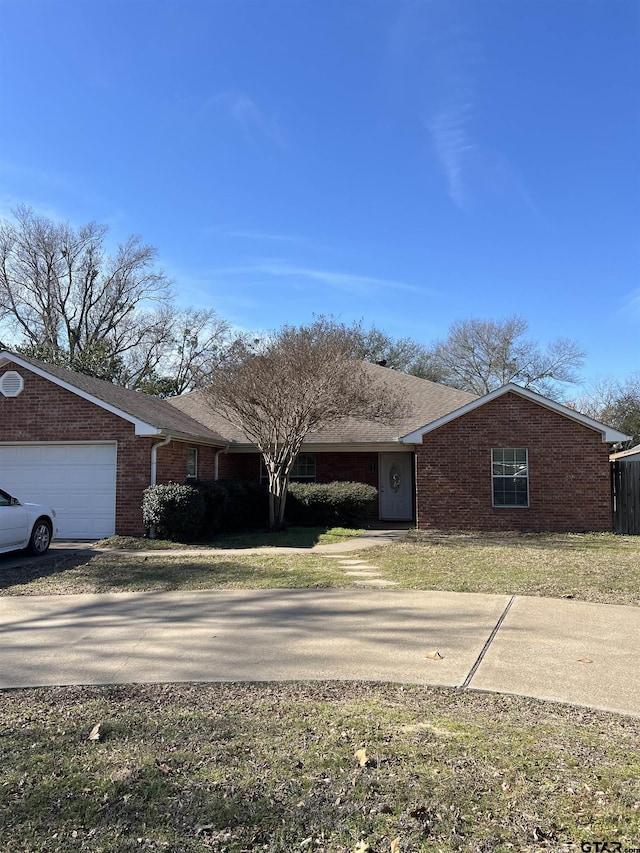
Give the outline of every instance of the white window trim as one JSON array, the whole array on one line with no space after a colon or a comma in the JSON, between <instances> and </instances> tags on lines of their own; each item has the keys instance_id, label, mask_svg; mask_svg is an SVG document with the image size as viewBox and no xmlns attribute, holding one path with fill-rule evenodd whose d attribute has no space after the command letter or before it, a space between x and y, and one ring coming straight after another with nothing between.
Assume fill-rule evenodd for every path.
<instances>
[{"instance_id":1,"label":"white window trim","mask_svg":"<svg viewBox=\"0 0 640 853\"><path fill-rule=\"evenodd\" d=\"M198 447L187 446L187 479L197 479L198 475ZM189 451L193 451L195 459L195 473L189 473L188 469L189 465Z\"/></svg>"},{"instance_id":2,"label":"white window trim","mask_svg":"<svg viewBox=\"0 0 640 853\"><path fill-rule=\"evenodd\" d=\"M530 485L528 448L522 447L497 447L491 449L490 461L491 469L491 481L492 507L499 509L510 509L521 510L530 508ZM513 476L497 475L493 473L494 457L494 452L498 450L524 450L526 463L526 477L522 477L526 480L527 489L526 504L497 504L495 501L495 492L494 487L496 479L513 479Z\"/></svg>"}]
</instances>

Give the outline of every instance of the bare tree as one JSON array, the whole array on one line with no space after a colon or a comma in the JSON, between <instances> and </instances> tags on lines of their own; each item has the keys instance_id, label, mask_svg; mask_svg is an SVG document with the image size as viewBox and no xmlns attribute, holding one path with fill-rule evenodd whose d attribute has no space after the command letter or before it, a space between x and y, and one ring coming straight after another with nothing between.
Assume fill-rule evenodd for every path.
<instances>
[{"instance_id":1,"label":"bare tree","mask_svg":"<svg viewBox=\"0 0 640 853\"><path fill-rule=\"evenodd\" d=\"M438 382L444 378L444 374L435 362L432 355L426 345L408 337L396 338L381 330L374 325L366 330L360 322L352 328L355 336L355 356L360 359L379 364L392 369Z\"/></svg>"},{"instance_id":2,"label":"bare tree","mask_svg":"<svg viewBox=\"0 0 640 853\"><path fill-rule=\"evenodd\" d=\"M585 393L574 402L575 408L601 422L609 425L633 437L626 444L630 447L640 443L640 370L623 381L612 377L602 378L590 384Z\"/></svg>"},{"instance_id":3,"label":"bare tree","mask_svg":"<svg viewBox=\"0 0 640 853\"><path fill-rule=\"evenodd\" d=\"M473 319L456 322L450 327L448 337L432 346L430 354L435 373L439 372L443 383L481 395L512 382L550 396L558 396L561 384L577 382L577 372L583 363L584 353L576 342L563 338L556 339L543 350L536 341L527 337L528 325L524 319L516 316L501 321Z\"/></svg>"},{"instance_id":4,"label":"bare tree","mask_svg":"<svg viewBox=\"0 0 640 853\"><path fill-rule=\"evenodd\" d=\"M177 311L173 305L171 282L156 265L157 250L130 236L111 256L105 253L106 226L90 223L79 228L38 216L28 207L20 206L14 212L14 221L0 221L0 326L5 338L12 337L15 346L37 357L135 387L156 376L175 371L171 378L178 392L192 386L194 369L199 359L206 363L212 351L217 349L227 326L211 311Z\"/></svg>"},{"instance_id":5,"label":"bare tree","mask_svg":"<svg viewBox=\"0 0 640 853\"><path fill-rule=\"evenodd\" d=\"M387 421L395 419L406 410L406 405L391 388L375 383L360 361L353 359L355 342L354 330L321 316L305 327L284 326L261 341L238 340L229 351L224 364L213 371L202 386L211 407L222 414L256 444L264 460L269 480L269 524L272 531L284 526L284 514L290 472L304 440L310 432L350 417L365 417Z\"/></svg>"}]
</instances>

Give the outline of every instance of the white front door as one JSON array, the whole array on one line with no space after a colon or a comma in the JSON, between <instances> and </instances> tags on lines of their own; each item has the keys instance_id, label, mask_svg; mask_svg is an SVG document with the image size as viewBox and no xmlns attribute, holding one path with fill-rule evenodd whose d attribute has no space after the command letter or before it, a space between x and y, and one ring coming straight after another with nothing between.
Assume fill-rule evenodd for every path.
<instances>
[{"instance_id":1,"label":"white front door","mask_svg":"<svg viewBox=\"0 0 640 853\"><path fill-rule=\"evenodd\" d=\"M413 491L412 462L413 454L409 452L380 454L379 477L380 505L380 519L409 521L413 520Z\"/></svg>"}]
</instances>

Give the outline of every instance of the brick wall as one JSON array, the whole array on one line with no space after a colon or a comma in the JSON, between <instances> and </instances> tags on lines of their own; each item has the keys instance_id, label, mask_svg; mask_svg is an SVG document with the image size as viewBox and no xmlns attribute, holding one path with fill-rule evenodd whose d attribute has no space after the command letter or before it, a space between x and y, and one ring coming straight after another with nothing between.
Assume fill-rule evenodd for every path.
<instances>
[{"instance_id":1,"label":"brick wall","mask_svg":"<svg viewBox=\"0 0 640 853\"><path fill-rule=\"evenodd\" d=\"M1 440L23 442L88 441L117 441L116 514L116 531L123 534L142 533L141 494L150 481L150 452L151 440L136 438L132 424L17 365L7 365L7 370L14 369L24 377L24 391L15 398L0 397Z\"/></svg>"},{"instance_id":2,"label":"brick wall","mask_svg":"<svg viewBox=\"0 0 640 853\"><path fill-rule=\"evenodd\" d=\"M315 453L316 465L316 483L343 482L348 481L366 483L378 488L378 456L377 452L363 453L352 453L321 452ZM220 455L220 478L230 478L258 482L260 467L260 453L238 454L228 453ZM378 505L376 503L369 513L368 522L373 523L379 519Z\"/></svg>"},{"instance_id":3,"label":"brick wall","mask_svg":"<svg viewBox=\"0 0 640 853\"><path fill-rule=\"evenodd\" d=\"M350 481L367 483L378 488L378 453L341 453L321 452L315 454L316 462L316 483L327 483L337 481ZM245 480L258 481L260 473L260 453L226 453L220 455L220 478L234 478Z\"/></svg>"},{"instance_id":4,"label":"brick wall","mask_svg":"<svg viewBox=\"0 0 640 853\"><path fill-rule=\"evenodd\" d=\"M215 448L193 442L173 441L157 450L157 464L156 479L157 483L187 483L187 448L197 448L197 478L203 480L214 480L215 462ZM154 438L153 443L158 440Z\"/></svg>"},{"instance_id":5,"label":"brick wall","mask_svg":"<svg viewBox=\"0 0 640 853\"><path fill-rule=\"evenodd\" d=\"M423 445L417 447L417 524L418 528L577 532L588 531L608 531L612 529L609 460L609 445L602 443L601 434L511 392L423 436ZM502 447L524 447L528 449L530 506L526 508L496 508L492 504L491 449Z\"/></svg>"},{"instance_id":6,"label":"brick wall","mask_svg":"<svg viewBox=\"0 0 640 853\"><path fill-rule=\"evenodd\" d=\"M149 437L136 437L132 424L65 389L19 366L9 364L5 370L16 369L24 379L24 391L18 396L10 399L0 395L0 440L4 442L117 441L116 505L115 522L116 533L123 535L140 535L144 532L141 508L143 490L151 483L151 448L160 439ZM173 442L158 451L157 482L184 482L186 477L186 447L191 445L181 442ZM199 475L203 478L214 478L214 449L206 446L198 446Z\"/></svg>"}]
</instances>

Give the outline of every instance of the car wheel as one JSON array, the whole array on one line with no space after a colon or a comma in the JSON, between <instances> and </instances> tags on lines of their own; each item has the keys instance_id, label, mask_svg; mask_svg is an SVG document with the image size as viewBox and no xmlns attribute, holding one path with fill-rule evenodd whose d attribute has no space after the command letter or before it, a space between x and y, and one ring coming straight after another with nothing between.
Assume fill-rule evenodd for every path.
<instances>
[{"instance_id":1,"label":"car wheel","mask_svg":"<svg viewBox=\"0 0 640 853\"><path fill-rule=\"evenodd\" d=\"M52 536L52 529L49 521L45 518L39 518L34 525L27 548L27 551L31 554L37 556L43 554L48 550Z\"/></svg>"}]
</instances>

